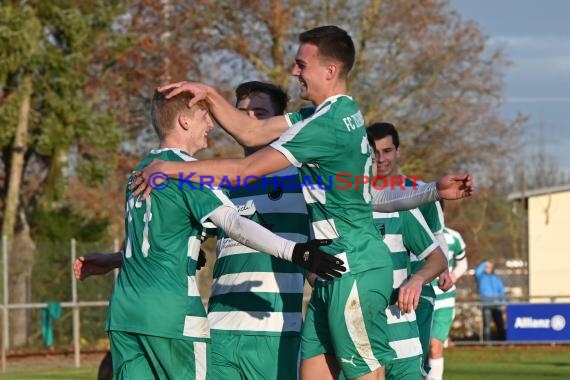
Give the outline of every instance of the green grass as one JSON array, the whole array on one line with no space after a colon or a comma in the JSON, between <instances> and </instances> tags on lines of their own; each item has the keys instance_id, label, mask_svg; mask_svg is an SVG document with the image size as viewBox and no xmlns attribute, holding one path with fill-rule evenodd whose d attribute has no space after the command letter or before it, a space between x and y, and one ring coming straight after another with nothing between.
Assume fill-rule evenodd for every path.
<instances>
[{"instance_id":1,"label":"green grass","mask_svg":"<svg viewBox=\"0 0 570 380\"><path fill-rule=\"evenodd\" d=\"M68 380L92 380L97 378L97 368L88 368L56 369L36 371L20 371L8 372L5 374L0 375L0 379L41 380L47 379Z\"/></svg>"},{"instance_id":2,"label":"green grass","mask_svg":"<svg viewBox=\"0 0 570 380\"><path fill-rule=\"evenodd\" d=\"M445 380L471 380L479 379L492 380L496 379L505 380L565 379L570 379L570 346L519 346L515 347L454 347L445 350ZM0 375L0 379L40 380L47 379L70 380L92 380L96 378L99 357L83 362L83 368L75 369L71 361L59 360L50 360L48 364L44 359L27 360L14 363L8 360L8 372Z\"/></svg>"},{"instance_id":3,"label":"green grass","mask_svg":"<svg viewBox=\"0 0 570 380\"><path fill-rule=\"evenodd\" d=\"M563 379L570 379L570 346L528 346L520 347L456 347L445 350L445 370L444 379L449 380L492 379L509 380Z\"/></svg>"}]
</instances>

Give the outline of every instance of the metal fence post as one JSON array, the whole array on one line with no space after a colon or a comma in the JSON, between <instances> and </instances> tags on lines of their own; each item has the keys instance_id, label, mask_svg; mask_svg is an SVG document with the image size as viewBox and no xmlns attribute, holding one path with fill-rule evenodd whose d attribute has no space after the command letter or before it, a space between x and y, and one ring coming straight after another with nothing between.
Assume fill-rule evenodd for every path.
<instances>
[{"instance_id":1,"label":"metal fence post","mask_svg":"<svg viewBox=\"0 0 570 380\"><path fill-rule=\"evenodd\" d=\"M76 240L73 238L71 241L71 273L72 297L73 309L72 314L74 354L75 363L75 367L78 368L80 367L80 319L77 292L77 281L74 275L73 267L76 257Z\"/></svg>"}]
</instances>

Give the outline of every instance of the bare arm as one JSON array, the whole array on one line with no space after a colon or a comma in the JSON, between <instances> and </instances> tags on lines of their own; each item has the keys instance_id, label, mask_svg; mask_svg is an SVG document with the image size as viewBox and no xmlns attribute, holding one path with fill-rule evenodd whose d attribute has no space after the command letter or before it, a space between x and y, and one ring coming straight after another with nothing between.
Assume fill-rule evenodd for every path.
<instances>
[{"instance_id":1,"label":"bare arm","mask_svg":"<svg viewBox=\"0 0 570 380\"><path fill-rule=\"evenodd\" d=\"M398 306L403 312L408 313L417 308L421 294L422 286L435 278L447 268L447 261L444 254L439 246L426 257L423 267L417 272L399 288L398 301Z\"/></svg>"},{"instance_id":2,"label":"bare arm","mask_svg":"<svg viewBox=\"0 0 570 380\"><path fill-rule=\"evenodd\" d=\"M101 253L93 252L77 258L74 263L73 268L75 277L80 280L83 280L88 277L95 275L100 275L105 274L114 269L121 267L123 258L121 252L107 253Z\"/></svg>"},{"instance_id":3,"label":"bare arm","mask_svg":"<svg viewBox=\"0 0 570 380\"><path fill-rule=\"evenodd\" d=\"M244 182L251 182L263 176L283 169L291 165L287 158L282 153L271 147L267 147L245 158L239 159L205 160L188 162L154 161L135 175L139 177L132 181L130 188L135 190L133 194L137 195L143 192L143 199L147 197L153 189L152 182L155 173L165 173L168 177L180 180L180 186L196 189L196 183L205 186L217 186L221 183L243 186Z\"/></svg>"},{"instance_id":4,"label":"bare arm","mask_svg":"<svg viewBox=\"0 0 570 380\"><path fill-rule=\"evenodd\" d=\"M179 82L158 88L162 92L173 89L167 96L168 99L182 92L192 92L195 96L188 106L190 106L201 100L206 100L208 104L210 111L216 120L222 127L226 131L243 146L248 147L255 147L267 145L272 141L276 139L287 130L289 126L284 116L278 116L263 120L254 119L239 111L212 87L201 83L191 82Z\"/></svg>"}]
</instances>

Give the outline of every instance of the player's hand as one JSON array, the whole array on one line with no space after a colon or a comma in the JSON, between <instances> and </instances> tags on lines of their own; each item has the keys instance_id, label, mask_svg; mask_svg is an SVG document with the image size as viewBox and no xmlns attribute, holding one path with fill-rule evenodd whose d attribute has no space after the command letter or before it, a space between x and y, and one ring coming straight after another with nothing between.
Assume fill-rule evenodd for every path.
<instances>
[{"instance_id":1,"label":"player's hand","mask_svg":"<svg viewBox=\"0 0 570 380\"><path fill-rule=\"evenodd\" d=\"M332 244L332 240L328 239L314 239L306 243L300 243L296 244L293 250L292 259L293 262L313 273L326 280L330 280L334 277L340 277L346 269L342 260L320 250L319 247Z\"/></svg>"},{"instance_id":2,"label":"player's hand","mask_svg":"<svg viewBox=\"0 0 570 380\"><path fill-rule=\"evenodd\" d=\"M121 255L120 252L108 254L106 253L100 253L92 252L94 253L89 253L76 259L73 265L73 269L75 278L81 280L93 275L100 275L105 274L114 269L120 267L120 262L116 255Z\"/></svg>"},{"instance_id":3,"label":"player's hand","mask_svg":"<svg viewBox=\"0 0 570 380\"><path fill-rule=\"evenodd\" d=\"M473 180L471 175L467 174L457 175L459 174L452 174L441 177L436 183L437 189L439 196L443 199L452 200L459 199L471 196L473 192Z\"/></svg>"},{"instance_id":4,"label":"player's hand","mask_svg":"<svg viewBox=\"0 0 570 380\"><path fill-rule=\"evenodd\" d=\"M207 261L205 253L201 248L199 251L199 252L196 269L199 270L204 267Z\"/></svg>"},{"instance_id":5,"label":"player's hand","mask_svg":"<svg viewBox=\"0 0 570 380\"><path fill-rule=\"evenodd\" d=\"M422 281L414 276L406 280L400 287L398 293L397 307L404 313L409 313L417 308L423 285Z\"/></svg>"},{"instance_id":6,"label":"player's hand","mask_svg":"<svg viewBox=\"0 0 570 380\"><path fill-rule=\"evenodd\" d=\"M144 199L148 197L153 189L157 189L162 190L164 187L164 182L169 181L167 176L163 169L164 161L158 160L152 160L150 164L138 171L132 173L128 181L128 190L134 190L132 195L135 196L142 194L141 199Z\"/></svg>"},{"instance_id":7,"label":"player's hand","mask_svg":"<svg viewBox=\"0 0 570 380\"><path fill-rule=\"evenodd\" d=\"M181 93L186 92L191 92L194 96L191 100L188 105L189 109L191 107L201 100L205 100L208 94L209 86L198 82L193 82L183 81L181 82L174 83L159 87L158 91L162 93L167 92L166 98L169 99Z\"/></svg>"},{"instance_id":8,"label":"player's hand","mask_svg":"<svg viewBox=\"0 0 570 380\"><path fill-rule=\"evenodd\" d=\"M439 289L440 289L445 292L446 291L450 289L454 284L454 282L451 276L451 272L448 270L446 270L439 275L438 285Z\"/></svg>"}]
</instances>

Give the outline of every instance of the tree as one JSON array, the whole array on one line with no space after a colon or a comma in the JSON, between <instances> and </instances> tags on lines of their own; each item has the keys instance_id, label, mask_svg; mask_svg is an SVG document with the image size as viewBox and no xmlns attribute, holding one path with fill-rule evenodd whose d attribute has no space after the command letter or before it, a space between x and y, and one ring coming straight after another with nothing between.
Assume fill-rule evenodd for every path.
<instances>
[{"instance_id":1,"label":"tree","mask_svg":"<svg viewBox=\"0 0 570 380\"><path fill-rule=\"evenodd\" d=\"M422 0L414 2L391 0L340 0L326 1L270 0L262 3L250 0L226 2L160 0L139 0L132 2L127 12L117 20L121 35L130 43L122 45L121 53L93 83L92 88L112 88L111 95L106 101L123 110L120 123L130 142L123 145L123 152L135 157L156 143L149 128L146 109L154 88L162 83L190 78L215 85L231 99L232 90L240 82L253 79L270 81L289 89L292 98L291 109L301 104L295 97L297 84L289 80L299 32L320 25L335 24L349 31L356 43L357 61L349 80L350 92L359 102L367 122L384 121L394 122L401 132L406 161L403 171L409 174L420 174L427 181L448 171L468 169L476 174L482 198L461 202L461 210L449 214L450 225L468 226L466 237L474 252L487 241L481 237L490 230L497 231L498 246L509 247L510 229L501 225L510 206L496 195L506 190L498 187L497 175L505 183L505 168L519 147L520 125L526 121L523 116L510 121L501 119L498 112L502 97L502 74L510 65L500 50L488 51L486 38L473 22L465 21L445 0ZM240 150L226 134L218 131L211 135L214 147L207 156L236 156ZM102 44L98 54L104 57L118 49L116 44ZM480 223L469 224L469 218L481 218ZM479 207L480 200L487 207Z\"/></svg>"},{"instance_id":2,"label":"tree","mask_svg":"<svg viewBox=\"0 0 570 380\"><path fill-rule=\"evenodd\" d=\"M8 237L10 272L10 303L24 303L29 301L29 286L36 248L29 229L36 211L46 209L55 212L65 205L64 195L70 171L79 170L86 174L82 179L100 180L104 171L113 166L119 135L112 116L95 110L84 94L85 69L92 58L89 53L107 31L113 14L121 1L99 1L89 2L63 1L56 2L32 1L25 2L9 1L0 6L0 27L2 34L0 41L0 121L2 125L0 136L4 174L2 190L2 233ZM27 341L27 313L23 310L15 310L10 316L12 345L20 346Z\"/></svg>"}]
</instances>

